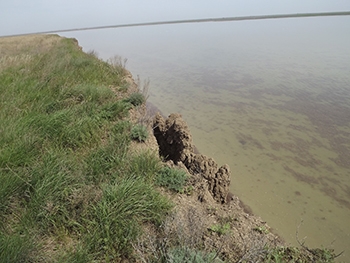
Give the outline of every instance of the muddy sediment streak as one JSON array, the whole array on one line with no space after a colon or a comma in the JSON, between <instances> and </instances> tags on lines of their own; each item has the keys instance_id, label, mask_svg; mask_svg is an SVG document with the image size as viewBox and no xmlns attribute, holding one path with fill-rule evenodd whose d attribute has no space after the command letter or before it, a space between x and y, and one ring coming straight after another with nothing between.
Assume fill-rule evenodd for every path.
<instances>
[{"instance_id":1,"label":"muddy sediment streak","mask_svg":"<svg viewBox=\"0 0 350 263\"><path fill-rule=\"evenodd\" d=\"M153 126L154 134L157 140L159 147L159 153L165 160L174 162L176 164L183 164L191 175L200 176L207 180L208 184L208 190L216 201L220 203L226 203L228 199L230 180L230 170L228 165L224 165L219 168L217 163L211 158L196 152L195 147L192 141L192 136L187 125L180 114L171 114L167 119L163 118L159 113L154 117Z\"/></svg>"}]
</instances>

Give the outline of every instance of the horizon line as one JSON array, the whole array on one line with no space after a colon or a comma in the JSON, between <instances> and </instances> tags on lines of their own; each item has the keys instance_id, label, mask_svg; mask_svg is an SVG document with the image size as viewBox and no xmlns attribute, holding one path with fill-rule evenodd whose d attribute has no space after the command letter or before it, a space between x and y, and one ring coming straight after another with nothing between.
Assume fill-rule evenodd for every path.
<instances>
[{"instance_id":1,"label":"horizon line","mask_svg":"<svg viewBox=\"0 0 350 263\"><path fill-rule=\"evenodd\" d=\"M95 30L115 28L133 27L162 25L173 24L197 23L212 22L225 22L236 21L255 20L272 19L295 18L315 17L336 16L350 16L350 11L341 11L339 12L328 12L306 13L280 14L268 15L241 16L233 17L210 18L177 20L165 21L148 22L138 23L133 23L113 25L100 26L90 27L76 28L66 29L52 30L26 33L7 35L0 36L0 38L9 37L13 37L30 35L59 33L68 32L80 31Z\"/></svg>"}]
</instances>

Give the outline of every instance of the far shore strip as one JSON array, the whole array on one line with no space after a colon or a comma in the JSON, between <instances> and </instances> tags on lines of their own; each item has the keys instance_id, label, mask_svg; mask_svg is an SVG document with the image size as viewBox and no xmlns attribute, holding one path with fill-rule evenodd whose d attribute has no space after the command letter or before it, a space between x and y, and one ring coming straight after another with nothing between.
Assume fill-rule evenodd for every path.
<instances>
[{"instance_id":1,"label":"far shore strip","mask_svg":"<svg viewBox=\"0 0 350 263\"><path fill-rule=\"evenodd\" d=\"M268 15L245 16L233 17L212 18L198 19L179 20L151 22L137 23L124 24L103 26L90 27L82 28L66 29L37 32L17 34L10 35L0 36L0 38L5 37L10 37L30 35L59 33L68 32L78 31L95 30L115 28L135 27L146 26L164 25L171 24L199 23L210 22L225 22L234 21L255 20L272 19L295 18L317 17L338 16L350 16L350 11L342 11L340 12L332 12L310 13L282 14Z\"/></svg>"}]
</instances>

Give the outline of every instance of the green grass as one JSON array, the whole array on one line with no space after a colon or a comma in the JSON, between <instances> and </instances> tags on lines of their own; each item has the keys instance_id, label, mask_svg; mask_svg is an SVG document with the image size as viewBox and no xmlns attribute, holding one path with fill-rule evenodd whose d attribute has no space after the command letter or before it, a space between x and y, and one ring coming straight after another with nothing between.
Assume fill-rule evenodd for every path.
<instances>
[{"instance_id":1,"label":"green grass","mask_svg":"<svg viewBox=\"0 0 350 263\"><path fill-rule=\"evenodd\" d=\"M51 46L45 46L40 53L40 40L36 48L26 50L32 53L26 63L12 63L8 65L1 65L0 78L0 234L0 262L36 262L40 260L44 262L81 262L104 261L131 256L132 250L131 244L142 232L141 224L148 223L157 226L171 207L170 203L155 190L154 177L161 167L159 158L149 153L131 154L129 148L131 137L131 124L128 120L128 110L139 101L132 98L136 95L117 100L109 86L122 87L126 85L123 79L126 69L100 61L92 54L84 54L73 40L60 38L56 36L41 37L48 43L51 38L55 40Z\"/></svg>"},{"instance_id":2,"label":"green grass","mask_svg":"<svg viewBox=\"0 0 350 263\"><path fill-rule=\"evenodd\" d=\"M136 124L131 130L131 137L132 139L140 142L144 142L146 141L148 137L148 133L147 129L144 125L140 124Z\"/></svg>"},{"instance_id":3,"label":"green grass","mask_svg":"<svg viewBox=\"0 0 350 263\"><path fill-rule=\"evenodd\" d=\"M219 223L221 224L215 224L210 227L210 231L217 233L219 235L224 235L228 233L229 233L229 232L231 228L230 229L230 224L228 223L223 224Z\"/></svg>"},{"instance_id":4,"label":"green grass","mask_svg":"<svg viewBox=\"0 0 350 263\"><path fill-rule=\"evenodd\" d=\"M171 207L170 203L155 190L152 185L144 181L142 177L132 176L129 178L124 178L115 182L115 184L106 185L102 190L103 195L100 201L92 207L91 217L87 223L89 231L86 231L86 242L89 246L93 254L96 253L97 258L104 258L108 257L109 260L115 260L121 257L129 256L132 251L131 242L135 240L141 230L140 223L145 222L152 222L159 225L166 212Z\"/></svg>"},{"instance_id":5,"label":"green grass","mask_svg":"<svg viewBox=\"0 0 350 263\"><path fill-rule=\"evenodd\" d=\"M184 191L184 187L188 178L187 177L186 173L182 170L168 167L163 167L158 173L156 177L156 183L160 186L165 187L173 191L181 193Z\"/></svg>"},{"instance_id":6,"label":"green grass","mask_svg":"<svg viewBox=\"0 0 350 263\"><path fill-rule=\"evenodd\" d=\"M20 234L5 235L4 233L0 232L0 262L26 262L30 256L33 244L29 241L28 237L24 237L19 235Z\"/></svg>"},{"instance_id":7,"label":"green grass","mask_svg":"<svg viewBox=\"0 0 350 263\"><path fill-rule=\"evenodd\" d=\"M136 93L132 93L129 97L124 100L126 102L128 102L135 106L138 106L144 103L145 102L145 98L144 95L138 92L134 92Z\"/></svg>"}]
</instances>

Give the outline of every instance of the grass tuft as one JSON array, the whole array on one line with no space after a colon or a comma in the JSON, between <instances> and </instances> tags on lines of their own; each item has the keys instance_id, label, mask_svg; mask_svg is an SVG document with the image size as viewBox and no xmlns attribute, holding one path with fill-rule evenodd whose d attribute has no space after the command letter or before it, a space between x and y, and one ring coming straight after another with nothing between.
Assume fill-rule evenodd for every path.
<instances>
[{"instance_id":1,"label":"grass tuft","mask_svg":"<svg viewBox=\"0 0 350 263\"><path fill-rule=\"evenodd\" d=\"M171 190L176 192L183 193L184 189L184 187L188 178L187 174L182 170L176 169L168 167L163 167L159 172L157 175L156 180L156 184L160 186L165 187Z\"/></svg>"},{"instance_id":2,"label":"grass tuft","mask_svg":"<svg viewBox=\"0 0 350 263\"><path fill-rule=\"evenodd\" d=\"M153 222L159 225L171 207L170 203L155 190L151 184L147 183L140 177L135 177L121 179L113 185L106 185L103 190L103 194L102 198L92 209L92 217L88 223L90 229L86 235L86 242L92 251L96 252L98 257L108 257L110 261L122 257L129 256L132 251L131 243L141 234L140 223L145 222Z\"/></svg>"},{"instance_id":3,"label":"grass tuft","mask_svg":"<svg viewBox=\"0 0 350 263\"><path fill-rule=\"evenodd\" d=\"M229 233L230 229L230 224L228 223L224 223L226 224L215 224L210 227L209 230L218 234L219 235L224 235L228 233Z\"/></svg>"},{"instance_id":4,"label":"grass tuft","mask_svg":"<svg viewBox=\"0 0 350 263\"><path fill-rule=\"evenodd\" d=\"M131 139L134 140L141 142L145 142L147 140L148 136L148 132L146 126L145 126L141 124L136 124L131 130Z\"/></svg>"},{"instance_id":5,"label":"grass tuft","mask_svg":"<svg viewBox=\"0 0 350 263\"><path fill-rule=\"evenodd\" d=\"M134 106L138 106L144 103L146 99L145 98L143 94L138 92L134 92L136 93L133 93L126 99L124 101L128 102Z\"/></svg>"},{"instance_id":6,"label":"grass tuft","mask_svg":"<svg viewBox=\"0 0 350 263\"><path fill-rule=\"evenodd\" d=\"M28 237L26 236L20 235L18 234L6 235L0 232L0 262L30 262L31 258L31 253L32 245Z\"/></svg>"}]
</instances>

